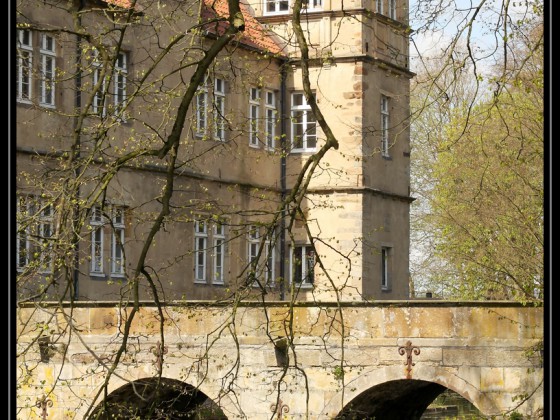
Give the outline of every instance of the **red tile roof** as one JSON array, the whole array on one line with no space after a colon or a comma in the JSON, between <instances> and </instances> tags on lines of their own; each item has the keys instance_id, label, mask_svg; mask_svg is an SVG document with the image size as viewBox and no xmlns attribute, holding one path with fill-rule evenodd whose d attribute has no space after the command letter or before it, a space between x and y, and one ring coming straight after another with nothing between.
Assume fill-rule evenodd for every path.
<instances>
[{"instance_id":1,"label":"red tile roof","mask_svg":"<svg viewBox=\"0 0 560 420\"><path fill-rule=\"evenodd\" d=\"M252 10L248 4L240 0L240 8L245 20L245 29L239 36L238 40L241 44L280 56L284 55L283 48L273 32L266 29L256 19L253 14ZM202 11L202 21L210 21L218 17L225 18L229 17L229 9L227 0L204 0L205 6ZM222 35L229 24L226 20L218 23L209 23L203 28L217 35Z\"/></svg>"},{"instance_id":2,"label":"red tile roof","mask_svg":"<svg viewBox=\"0 0 560 420\"><path fill-rule=\"evenodd\" d=\"M126 9L131 7L132 5L132 0L103 0L107 3L118 7L124 8Z\"/></svg>"},{"instance_id":3,"label":"red tile roof","mask_svg":"<svg viewBox=\"0 0 560 420\"><path fill-rule=\"evenodd\" d=\"M237 36L237 41L242 44L256 49L263 52L267 52L275 55L284 56L283 48L276 35L271 31L266 30L256 19L253 14L251 7L244 1L240 0L240 8L243 14L245 22L245 30ZM213 21L217 18L229 18L229 9L227 0L204 0L204 6L202 9L202 22L208 22ZM204 29L215 35L222 35L229 24L225 19L220 21L208 23L204 25ZM117 7L128 8L132 6L132 0L102 0L107 3Z\"/></svg>"}]
</instances>

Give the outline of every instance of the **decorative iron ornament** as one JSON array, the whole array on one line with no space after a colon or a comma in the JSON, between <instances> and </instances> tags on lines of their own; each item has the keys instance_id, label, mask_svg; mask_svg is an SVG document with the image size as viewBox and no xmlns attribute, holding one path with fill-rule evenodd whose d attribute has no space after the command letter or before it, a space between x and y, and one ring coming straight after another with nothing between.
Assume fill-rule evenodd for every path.
<instances>
[{"instance_id":1,"label":"decorative iron ornament","mask_svg":"<svg viewBox=\"0 0 560 420\"><path fill-rule=\"evenodd\" d=\"M412 362L412 353L419 356L420 352L419 347L413 346L410 340L406 342L406 346L402 346L398 348L399 355L404 355L406 352L407 358L406 363L404 363L407 367L407 372L406 379L411 379L412 377L411 373L412 367L416 364Z\"/></svg>"},{"instance_id":2,"label":"decorative iron ornament","mask_svg":"<svg viewBox=\"0 0 560 420\"><path fill-rule=\"evenodd\" d=\"M282 418L282 414L288 413L289 411L289 406L283 403L282 399L278 399L278 404L272 404L270 408L273 413L276 414L276 418L279 420L283 419Z\"/></svg>"},{"instance_id":3,"label":"decorative iron ornament","mask_svg":"<svg viewBox=\"0 0 560 420\"><path fill-rule=\"evenodd\" d=\"M150 350L156 357L156 359L153 364L157 365L158 372L160 373L162 372L163 364L163 355L168 353L168 347L166 346L162 346L161 342L159 340L156 345L151 347Z\"/></svg>"},{"instance_id":4,"label":"decorative iron ornament","mask_svg":"<svg viewBox=\"0 0 560 420\"><path fill-rule=\"evenodd\" d=\"M37 400L36 405L36 407L41 409L41 418L44 420L48 419L47 407L52 407L53 405L53 401L45 396L41 397L43 398Z\"/></svg>"}]
</instances>

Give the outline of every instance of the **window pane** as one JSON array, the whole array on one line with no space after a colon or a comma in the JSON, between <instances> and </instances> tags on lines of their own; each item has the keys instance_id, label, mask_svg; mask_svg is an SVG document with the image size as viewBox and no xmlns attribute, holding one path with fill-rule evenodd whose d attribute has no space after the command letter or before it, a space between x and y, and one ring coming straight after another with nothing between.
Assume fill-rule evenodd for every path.
<instances>
[{"instance_id":1,"label":"window pane","mask_svg":"<svg viewBox=\"0 0 560 420\"><path fill-rule=\"evenodd\" d=\"M122 69L126 69L126 55L123 53L119 53L117 57L117 67L118 67Z\"/></svg>"},{"instance_id":2,"label":"window pane","mask_svg":"<svg viewBox=\"0 0 560 420\"><path fill-rule=\"evenodd\" d=\"M206 276L205 275L205 258L206 238L198 238L196 243L197 243L196 250L197 248L196 257L196 280L205 280Z\"/></svg>"},{"instance_id":3,"label":"window pane","mask_svg":"<svg viewBox=\"0 0 560 420\"><path fill-rule=\"evenodd\" d=\"M381 277L382 275L381 283L383 288L389 287L388 286L388 249L386 248L382 248L381 251L381 262L382 270Z\"/></svg>"},{"instance_id":4,"label":"window pane","mask_svg":"<svg viewBox=\"0 0 560 420\"><path fill-rule=\"evenodd\" d=\"M251 243L250 246L250 262L253 263L255 262L258 254L258 249L259 247L257 243Z\"/></svg>"},{"instance_id":5,"label":"window pane","mask_svg":"<svg viewBox=\"0 0 560 420\"><path fill-rule=\"evenodd\" d=\"M292 115L293 121L292 125L293 135L293 144L294 148L303 148L303 143L304 127L303 123L304 117L304 111L294 111Z\"/></svg>"},{"instance_id":6,"label":"window pane","mask_svg":"<svg viewBox=\"0 0 560 420\"><path fill-rule=\"evenodd\" d=\"M97 273L101 273L103 270L103 235L102 228L98 226L92 233L92 240L91 271Z\"/></svg>"},{"instance_id":7,"label":"window pane","mask_svg":"<svg viewBox=\"0 0 560 420\"><path fill-rule=\"evenodd\" d=\"M18 69L18 87L19 89L18 96L23 99L30 99L31 86L32 62L30 53L26 51L20 51L20 65Z\"/></svg>"},{"instance_id":8,"label":"window pane","mask_svg":"<svg viewBox=\"0 0 560 420\"><path fill-rule=\"evenodd\" d=\"M266 270L266 279L267 283L274 281L274 248L272 244L268 243L267 247Z\"/></svg>"},{"instance_id":9,"label":"window pane","mask_svg":"<svg viewBox=\"0 0 560 420\"><path fill-rule=\"evenodd\" d=\"M276 105L275 104L274 92L267 92L266 95L266 104L272 106Z\"/></svg>"},{"instance_id":10,"label":"window pane","mask_svg":"<svg viewBox=\"0 0 560 420\"><path fill-rule=\"evenodd\" d=\"M252 105L251 108L251 116L253 124L256 126L258 115L258 106L254 105Z\"/></svg>"},{"instance_id":11,"label":"window pane","mask_svg":"<svg viewBox=\"0 0 560 420\"><path fill-rule=\"evenodd\" d=\"M20 30L20 36L21 44L27 46L31 46L31 31L27 30Z\"/></svg>"},{"instance_id":12,"label":"window pane","mask_svg":"<svg viewBox=\"0 0 560 420\"><path fill-rule=\"evenodd\" d=\"M18 268L22 268L26 266L28 261L28 253L27 246L28 248L27 238L27 234L24 232L18 234L18 248L17 246L18 257L17 262L18 260Z\"/></svg>"},{"instance_id":13,"label":"window pane","mask_svg":"<svg viewBox=\"0 0 560 420\"><path fill-rule=\"evenodd\" d=\"M316 126L314 125L310 125L307 130L306 143L306 148L315 148L316 146Z\"/></svg>"},{"instance_id":14,"label":"window pane","mask_svg":"<svg viewBox=\"0 0 560 420\"><path fill-rule=\"evenodd\" d=\"M215 242L216 263L216 268L219 269L220 273L221 273L222 262L223 250L223 245L224 241L221 239L216 239ZM221 278L221 275L217 277Z\"/></svg>"},{"instance_id":15,"label":"window pane","mask_svg":"<svg viewBox=\"0 0 560 420\"><path fill-rule=\"evenodd\" d=\"M259 89L255 88L251 88L250 91L250 97L252 101L258 101L260 97L260 93Z\"/></svg>"},{"instance_id":16,"label":"window pane","mask_svg":"<svg viewBox=\"0 0 560 420\"><path fill-rule=\"evenodd\" d=\"M206 127L206 105L207 97L205 92L200 92L197 96L196 105L197 111L196 109L197 119L197 130L200 131L204 130Z\"/></svg>"},{"instance_id":17,"label":"window pane","mask_svg":"<svg viewBox=\"0 0 560 420\"><path fill-rule=\"evenodd\" d=\"M274 140L275 132L275 111L273 110L267 110L266 131L266 137L267 145L270 149L275 147L275 138Z\"/></svg>"}]
</instances>

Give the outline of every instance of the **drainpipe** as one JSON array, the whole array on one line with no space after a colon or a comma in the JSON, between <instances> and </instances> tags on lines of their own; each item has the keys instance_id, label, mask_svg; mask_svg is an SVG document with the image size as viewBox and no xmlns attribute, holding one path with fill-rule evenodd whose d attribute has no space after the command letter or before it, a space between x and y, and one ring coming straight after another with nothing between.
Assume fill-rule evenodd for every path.
<instances>
[{"instance_id":1,"label":"drainpipe","mask_svg":"<svg viewBox=\"0 0 560 420\"><path fill-rule=\"evenodd\" d=\"M281 67L281 89L280 93L281 127L281 134L280 138L281 146L281 166L280 170L281 192L281 200L284 201L287 194L286 189L286 130L285 105L286 88L287 66L287 61L284 61ZM282 210L282 215L280 225L280 275L282 279L280 286L280 300L285 300L286 273L285 260L285 256L286 252L285 248L286 240L285 227L286 207L284 206Z\"/></svg>"},{"instance_id":2,"label":"drainpipe","mask_svg":"<svg viewBox=\"0 0 560 420\"><path fill-rule=\"evenodd\" d=\"M81 37L78 33L76 36L76 85L75 108L75 112L78 112L81 108L81 76L82 78L81 65L82 56L81 47ZM74 228L74 259L73 282L73 300L77 300L79 296L79 267L80 239ZM74 211L74 218L73 223L75 227L79 225L79 215L80 209L79 204L76 204ZM81 12L84 6L84 0L79 1L78 13L77 17L79 26L81 26L82 22ZM76 138L76 159L80 159L80 145L81 133ZM74 115L73 125L74 131L76 131L78 122L78 116ZM76 167L75 171L76 179L78 175L79 177L80 167ZM80 195L80 188L78 185L77 190L78 198Z\"/></svg>"}]
</instances>

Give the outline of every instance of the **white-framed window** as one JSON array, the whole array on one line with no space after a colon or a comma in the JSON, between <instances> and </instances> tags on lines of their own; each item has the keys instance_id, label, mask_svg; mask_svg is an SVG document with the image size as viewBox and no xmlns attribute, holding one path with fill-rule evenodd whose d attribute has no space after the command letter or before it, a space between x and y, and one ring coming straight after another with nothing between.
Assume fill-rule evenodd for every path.
<instances>
[{"instance_id":1,"label":"white-framed window","mask_svg":"<svg viewBox=\"0 0 560 420\"><path fill-rule=\"evenodd\" d=\"M16 206L17 233L16 236L16 267L18 271L23 269L29 264L31 252L30 233L30 224L28 220L30 216L30 201L27 196L18 196Z\"/></svg>"},{"instance_id":2,"label":"white-framed window","mask_svg":"<svg viewBox=\"0 0 560 420\"><path fill-rule=\"evenodd\" d=\"M17 32L17 70L16 99L21 102L30 102L32 98L32 84L33 62L33 50L32 31L25 29L19 29Z\"/></svg>"},{"instance_id":3,"label":"white-framed window","mask_svg":"<svg viewBox=\"0 0 560 420\"><path fill-rule=\"evenodd\" d=\"M322 7L322 0L303 0L302 3L303 8L307 9L308 10L321 9Z\"/></svg>"},{"instance_id":4,"label":"white-framed window","mask_svg":"<svg viewBox=\"0 0 560 420\"><path fill-rule=\"evenodd\" d=\"M249 94L249 146L259 148L262 141L265 149L270 150L274 150L275 146L275 136L277 112L276 107L276 96L274 91L268 90L263 91L255 87L251 87ZM260 128L261 112L264 107L264 130Z\"/></svg>"},{"instance_id":5,"label":"white-framed window","mask_svg":"<svg viewBox=\"0 0 560 420\"><path fill-rule=\"evenodd\" d=\"M201 136L205 134L207 128L208 102L208 92L207 88L206 83L202 83L199 87L196 94L195 110L196 126L196 131L197 135Z\"/></svg>"},{"instance_id":6,"label":"white-framed window","mask_svg":"<svg viewBox=\"0 0 560 420\"><path fill-rule=\"evenodd\" d=\"M288 0L264 0L264 6L263 10L265 15L277 14L288 13L290 4Z\"/></svg>"},{"instance_id":7,"label":"white-framed window","mask_svg":"<svg viewBox=\"0 0 560 420\"><path fill-rule=\"evenodd\" d=\"M16 83L16 98L17 102L30 103L34 100L38 100L39 105L51 108L55 106L56 66L56 42L54 37L48 34L36 32L28 29L18 29L17 34ZM38 82L38 86L36 89L33 84L34 73ZM34 59L37 59L35 66Z\"/></svg>"},{"instance_id":8,"label":"white-framed window","mask_svg":"<svg viewBox=\"0 0 560 420\"><path fill-rule=\"evenodd\" d=\"M224 79L218 78L212 78L207 74L203 83L198 87L194 106L194 112L196 127L196 136L205 138L209 137L217 141L226 141L226 83Z\"/></svg>"},{"instance_id":9,"label":"white-framed window","mask_svg":"<svg viewBox=\"0 0 560 420\"><path fill-rule=\"evenodd\" d=\"M117 55L114 68L113 86L114 102L113 100L114 108L114 114L120 114L124 106L127 99L127 93L126 91L127 87L128 65L127 54L124 52L119 52Z\"/></svg>"},{"instance_id":10,"label":"white-framed window","mask_svg":"<svg viewBox=\"0 0 560 420\"><path fill-rule=\"evenodd\" d=\"M276 123L277 112L276 107L276 99L274 91L265 91L265 128L266 148L272 151L275 147Z\"/></svg>"},{"instance_id":11,"label":"white-framed window","mask_svg":"<svg viewBox=\"0 0 560 420\"><path fill-rule=\"evenodd\" d=\"M252 147L259 147L259 139L258 134L259 126L258 121L259 123L260 97L261 93L260 89L255 87L251 87L249 94L249 145Z\"/></svg>"},{"instance_id":12,"label":"white-framed window","mask_svg":"<svg viewBox=\"0 0 560 420\"><path fill-rule=\"evenodd\" d=\"M90 216L91 241L90 256L90 275L96 277L105 277L106 261L110 270L109 276L114 277L123 277L125 274L125 206L110 205L103 207L99 205L91 207ZM109 238L106 245L105 237Z\"/></svg>"},{"instance_id":13,"label":"white-framed window","mask_svg":"<svg viewBox=\"0 0 560 420\"><path fill-rule=\"evenodd\" d=\"M91 208L90 219L91 233L90 270L90 274L96 276L104 275L104 218L101 206L95 206Z\"/></svg>"},{"instance_id":14,"label":"white-framed window","mask_svg":"<svg viewBox=\"0 0 560 420\"><path fill-rule=\"evenodd\" d=\"M124 249L125 231L124 208L120 207L114 207L113 209L112 231L111 250L111 276L123 276L125 273L125 260Z\"/></svg>"},{"instance_id":15,"label":"white-framed window","mask_svg":"<svg viewBox=\"0 0 560 420\"><path fill-rule=\"evenodd\" d=\"M92 62L93 70L92 68L93 85L95 88L99 83L99 88L95 92L93 99L92 108L93 113L97 114L97 115L102 117L106 115L105 99L106 95L106 77L103 77L103 65L99 59L99 54L97 50L93 50L94 57Z\"/></svg>"},{"instance_id":16,"label":"white-framed window","mask_svg":"<svg viewBox=\"0 0 560 420\"><path fill-rule=\"evenodd\" d=\"M291 124L292 146L292 152L296 152L315 151L316 147L316 119L303 93L292 93L291 110Z\"/></svg>"},{"instance_id":17,"label":"white-framed window","mask_svg":"<svg viewBox=\"0 0 560 420\"><path fill-rule=\"evenodd\" d=\"M194 224L195 228L195 282L202 283L207 283L207 275L206 271L208 247L207 248L208 236L207 223L201 220L196 220Z\"/></svg>"},{"instance_id":18,"label":"white-framed window","mask_svg":"<svg viewBox=\"0 0 560 420\"><path fill-rule=\"evenodd\" d=\"M389 97L382 95L381 98L381 152L382 156L387 157L389 156Z\"/></svg>"},{"instance_id":19,"label":"white-framed window","mask_svg":"<svg viewBox=\"0 0 560 420\"><path fill-rule=\"evenodd\" d=\"M314 281L315 253L312 246L308 244L304 245L297 245L291 249L291 257L290 259L291 265L290 269L292 277L292 283L296 285L307 286L313 285Z\"/></svg>"},{"instance_id":20,"label":"white-framed window","mask_svg":"<svg viewBox=\"0 0 560 420\"><path fill-rule=\"evenodd\" d=\"M214 139L220 141L225 141L225 125L226 121L225 114L225 81L217 77L214 81L214 105L213 109L214 129Z\"/></svg>"},{"instance_id":21,"label":"white-framed window","mask_svg":"<svg viewBox=\"0 0 560 420\"><path fill-rule=\"evenodd\" d=\"M265 281L269 286L276 280L275 273L275 265L276 261L275 254L275 244L273 240L269 240L265 242L266 256L265 254L266 259L266 263L264 271L265 277Z\"/></svg>"},{"instance_id":22,"label":"white-framed window","mask_svg":"<svg viewBox=\"0 0 560 420\"><path fill-rule=\"evenodd\" d=\"M397 19L396 8L396 0L389 0L389 16L390 18L395 20Z\"/></svg>"},{"instance_id":23,"label":"white-framed window","mask_svg":"<svg viewBox=\"0 0 560 420\"><path fill-rule=\"evenodd\" d=\"M248 234L248 262L250 266L250 270L253 276L257 277L259 276L258 269L258 263L260 243L260 234L258 226L250 226Z\"/></svg>"},{"instance_id":24,"label":"white-framed window","mask_svg":"<svg viewBox=\"0 0 560 420\"><path fill-rule=\"evenodd\" d=\"M208 221L199 219L194 221L194 238L195 242L194 251L194 269L195 273L194 278L195 283L221 285L225 284L226 278L226 272L225 268L226 260L226 225L221 221Z\"/></svg>"},{"instance_id":25,"label":"white-framed window","mask_svg":"<svg viewBox=\"0 0 560 420\"><path fill-rule=\"evenodd\" d=\"M18 195L16 207L16 227L17 231L16 236L16 267L19 272L31 265L39 273L52 273L53 269L53 248L52 239L54 235L54 209L53 204L34 195Z\"/></svg>"},{"instance_id":26,"label":"white-framed window","mask_svg":"<svg viewBox=\"0 0 560 420\"><path fill-rule=\"evenodd\" d=\"M382 290L390 290L391 262L391 247L382 246L381 249L381 286Z\"/></svg>"},{"instance_id":27,"label":"white-framed window","mask_svg":"<svg viewBox=\"0 0 560 420\"><path fill-rule=\"evenodd\" d=\"M290 0L264 0L263 14L266 15L280 14L284 14L289 12L290 4ZM322 10L322 0L302 0L302 8L308 10Z\"/></svg>"},{"instance_id":28,"label":"white-framed window","mask_svg":"<svg viewBox=\"0 0 560 420\"><path fill-rule=\"evenodd\" d=\"M41 34L40 57L40 72L41 76L39 84L40 84L40 103L41 105L53 107L55 104L55 82L56 60L55 41L53 37L47 34Z\"/></svg>"},{"instance_id":29,"label":"white-framed window","mask_svg":"<svg viewBox=\"0 0 560 420\"><path fill-rule=\"evenodd\" d=\"M53 270L53 262L52 253L53 247L52 243L53 229L53 206L49 203L40 203L38 226L38 242L40 269L39 271L43 273L51 273Z\"/></svg>"},{"instance_id":30,"label":"white-framed window","mask_svg":"<svg viewBox=\"0 0 560 420\"><path fill-rule=\"evenodd\" d=\"M376 0L376 12L380 14L383 14L384 12L383 4L383 0Z\"/></svg>"},{"instance_id":31,"label":"white-framed window","mask_svg":"<svg viewBox=\"0 0 560 420\"><path fill-rule=\"evenodd\" d=\"M224 284L224 267L225 245L225 226L221 223L215 223L213 231L213 284Z\"/></svg>"},{"instance_id":32,"label":"white-framed window","mask_svg":"<svg viewBox=\"0 0 560 420\"><path fill-rule=\"evenodd\" d=\"M265 232L265 228L254 225L250 225L248 229L247 239L248 247L248 262L251 275L260 280L262 285L271 285L275 278L275 256L274 231L270 232ZM258 283L254 281L253 285L258 287ZM266 234L266 238L262 237Z\"/></svg>"}]
</instances>

